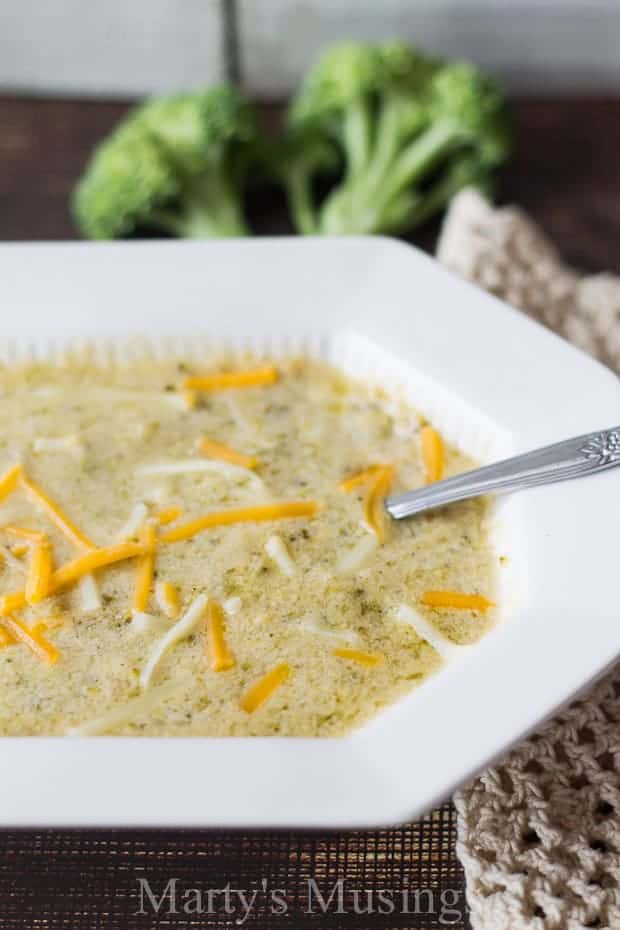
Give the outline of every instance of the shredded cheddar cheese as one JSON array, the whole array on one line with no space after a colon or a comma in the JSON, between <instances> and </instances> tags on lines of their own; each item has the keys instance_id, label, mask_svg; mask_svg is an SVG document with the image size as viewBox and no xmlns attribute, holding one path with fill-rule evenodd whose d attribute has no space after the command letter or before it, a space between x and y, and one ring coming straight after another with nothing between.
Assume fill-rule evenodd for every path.
<instances>
[{"instance_id":1,"label":"shredded cheddar cheese","mask_svg":"<svg viewBox=\"0 0 620 930\"><path fill-rule=\"evenodd\" d=\"M173 506L161 510L155 514L155 518L161 526L167 525L172 522L173 522L181 516L183 512L181 508L177 506Z\"/></svg>"},{"instance_id":2,"label":"shredded cheddar cheese","mask_svg":"<svg viewBox=\"0 0 620 930\"><path fill-rule=\"evenodd\" d=\"M19 543L12 546L10 551L15 557L20 558L24 556L30 549L30 545L27 543Z\"/></svg>"},{"instance_id":3,"label":"shredded cheddar cheese","mask_svg":"<svg viewBox=\"0 0 620 930\"><path fill-rule=\"evenodd\" d=\"M344 479L339 484L339 489L347 493L364 484L377 475L386 466L378 465L372 465L367 468Z\"/></svg>"},{"instance_id":4,"label":"shredded cheddar cheese","mask_svg":"<svg viewBox=\"0 0 620 930\"><path fill-rule=\"evenodd\" d=\"M181 391L181 396L185 405L187 409L191 410L196 408L198 401L198 396L195 390L186 389Z\"/></svg>"},{"instance_id":5,"label":"shredded cheddar cheese","mask_svg":"<svg viewBox=\"0 0 620 930\"><path fill-rule=\"evenodd\" d=\"M367 667L374 667L384 661L384 657L379 654L369 653L355 649L343 648L337 648L332 652L336 657L354 662Z\"/></svg>"},{"instance_id":6,"label":"shredded cheddar cheese","mask_svg":"<svg viewBox=\"0 0 620 930\"><path fill-rule=\"evenodd\" d=\"M469 594L451 591L437 590L430 590L423 593L420 599L421 603L427 606L438 608L449 608L469 610L478 610L484 612L489 608L496 606L494 602L481 595L475 594Z\"/></svg>"},{"instance_id":7,"label":"shredded cheddar cheese","mask_svg":"<svg viewBox=\"0 0 620 930\"><path fill-rule=\"evenodd\" d=\"M185 379L183 386L183 390L213 391L269 385L275 383L278 378L278 370L273 366L265 366L244 371L228 372L202 376L191 376Z\"/></svg>"},{"instance_id":8,"label":"shredded cheddar cheese","mask_svg":"<svg viewBox=\"0 0 620 930\"><path fill-rule=\"evenodd\" d=\"M249 714L254 712L269 699L274 692L288 679L291 673L291 669L288 663L284 662L278 665L247 689L241 699L240 704L242 709Z\"/></svg>"},{"instance_id":9,"label":"shredded cheddar cheese","mask_svg":"<svg viewBox=\"0 0 620 930\"><path fill-rule=\"evenodd\" d=\"M54 594L76 582L81 578L102 567L145 554L149 551L149 546L141 542L128 542L93 550L63 565L52 573L48 590L48 594ZM16 591L0 597L0 618L24 607L27 603L25 591Z\"/></svg>"},{"instance_id":10,"label":"shredded cheddar cheese","mask_svg":"<svg viewBox=\"0 0 620 930\"><path fill-rule=\"evenodd\" d=\"M431 426L424 426L421 431L421 442L422 454L425 472L425 483L427 484L442 480L444 469L444 448L442 439L439 433Z\"/></svg>"},{"instance_id":11,"label":"shredded cheddar cheese","mask_svg":"<svg viewBox=\"0 0 620 930\"><path fill-rule=\"evenodd\" d=\"M44 539L36 543L32 552L30 568L25 587L25 595L28 605L35 605L47 596L50 586L53 568L53 559L51 546L48 540Z\"/></svg>"},{"instance_id":12,"label":"shredded cheddar cheese","mask_svg":"<svg viewBox=\"0 0 620 930\"><path fill-rule=\"evenodd\" d=\"M0 649L4 648L7 646L14 644L15 641L11 634L4 627L0 626Z\"/></svg>"},{"instance_id":13,"label":"shredded cheddar cheese","mask_svg":"<svg viewBox=\"0 0 620 930\"><path fill-rule=\"evenodd\" d=\"M136 569L136 581L133 602L133 610L139 612L145 612L147 607L153 582L156 538L155 530L152 524L147 524L141 535L142 542L148 547L146 553L139 558Z\"/></svg>"},{"instance_id":14,"label":"shredded cheddar cheese","mask_svg":"<svg viewBox=\"0 0 620 930\"><path fill-rule=\"evenodd\" d=\"M250 469L258 468L259 462L255 456L248 456L237 452L226 445L207 438L203 436L199 444L199 451L208 458L224 460L242 467Z\"/></svg>"},{"instance_id":15,"label":"shredded cheddar cheese","mask_svg":"<svg viewBox=\"0 0 620 930\"><path fill-rule=\"evenodd\" d=\"M0 501L4 500L7 497L15 490L19 479L22 473L22 469L21 465L17 464L7 470L0 478Z\"/></svg>"},{"instance_id":16,"label":"shredded cheddar cheese","mask_svg":"<svg viewBox=\"0 0 620 930\"><path fill-rule=\"evenodd\" d=\"M24 539L30 542L40 542L46 539L46 535L44 532L30 529L23 527L8 524L2 527L3 531L19 538Z\"/></svg>"},{"instance_id":17,"label":"shredded cheddar cheese","mask_svg":"<svg viewBox=\"0 0 620 930\"><path fill-rule=\"evenodd\" d=\"M364 511L365 521L375 534L380 543L385 542L387 536L384 506L384 500L390 489L393 482L394 470L392 466L384 466L376 474L367 492L364 503Z\"/></svg>"},{"instance_id":18,"label":"shredded cheddar cheese","mask_svg":"<svg viewBox=\"0 0 620 930\"><path fill-rule=\"evenodd\" d=\"M180 611L180 604L178 591L174 584L168 581L157 581L155 587L155 596L158 604L163 613L170 619L176 619Z\"/></svg>"},{"instance_id":19,"label":"shredded cheddar cheese","mask_svg":"<svg viewBox=\"0 0 620 930\"><path fill-rule=\"evenodd\" d=\"M235 660L226 642L224 632L224 618L222 609L219 602L211 600L207 606L207 637L209 661L212 670L218 672L227 670L235 665Z\"/></svg>"},{"instance_id":20,"label":"shredded cheddar cheese","mask_svg":"<svg viewBox=\"0 0 620 930\"><path fill-rule=\"evenodd\" d=\"M24 571L24 565L12 550L1 544L0 545L0 557L5 561L7 565L23 574ZM27 544L24 551L29 551L30 547Z\"/></svg>"},{"instance_id":21,"label":"shredded cheddar cheese","mask_svg":"<svg viewBox=\"0 0 620 930\"><path fill-rule=\"evenodd\" d=\"M33 480L21 472L20 479L21 484L33 501L45 511L50 519L58 528L78 549L95 549L94 545L90 540L70 519L62 510L58 504Z\"/></svg>"},{"instance_id":22,"label":"shredded cheddar cheese","mask_svg":"<svg viewBox=\"0 0 620 930\"><path fill-rule=\"evenodd\" d=\"M319 505L314 501L288 501L253 507L234 509L210 513L178 526L162 534L160 538L162 542L170 543L188 539L205 530L216 527L231 525L244 522L259 522L306 517L313 517L317 512Z\"/></svg>"},{"instance_id":23,"label":"shredded cheddar cheese","mask_svg":"<svg viewBox=\"0 0 620 930\"><path fill-rule=\"evenodd\" d=\"M144 555L150 551L151 547L150 543L140 542L127 542L94 550L59 567L52 575L50 587L50 593L55 593L67 587L82 577L100 568L135 557Z\"/></svg>"},{"instance_id":24,"label":"shredded cheddar cheese","mask_svg":"<svg viewBox=\"0 0 620 930\"><path fill-rule=\"evenodd\" d=\"M25 624L13 617L5 616L0 619L0 623L9 633L14 639L22 643L28 648L40 659L48 664L54 664L58 659L60 654L57 648L44 637L40 630L36 628L28 629Z\"/></svg>"},{"instance_id":25,"label":"shredded cheddar cheese","mask_svg":"<svg viewBox=\"0 0 620 930\"><path fill-rule=\"evenodd\" d=\"M6 616L26 606L26 602L25 591L19 591L7 594L0 597L0 616Z\"/></svg>"}]
</instances>

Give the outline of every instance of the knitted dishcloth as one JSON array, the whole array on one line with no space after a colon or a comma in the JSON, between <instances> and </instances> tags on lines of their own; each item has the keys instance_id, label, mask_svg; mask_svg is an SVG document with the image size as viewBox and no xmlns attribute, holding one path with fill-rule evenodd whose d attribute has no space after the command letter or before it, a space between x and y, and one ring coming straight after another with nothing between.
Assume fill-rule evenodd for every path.
<instances>
[{"instance_id":1,"label":"knitted dishcloth","mask_svg":"<svg viewBox=\"0 0 620 930\"><path fill-rule=\"evenodd\" d=\"M620 930L620 664L584 696L579 698L501 761L460 791L454 799L458 814L458 854L465 869L472 930ZM525 214L514 208L493 209L476 191L467 190L453 200L440 237L438 256L442 262L550 327L620 372L620 278L607 274L585 277L562 265L555 250Z\"/></svg>"}]
</instances>

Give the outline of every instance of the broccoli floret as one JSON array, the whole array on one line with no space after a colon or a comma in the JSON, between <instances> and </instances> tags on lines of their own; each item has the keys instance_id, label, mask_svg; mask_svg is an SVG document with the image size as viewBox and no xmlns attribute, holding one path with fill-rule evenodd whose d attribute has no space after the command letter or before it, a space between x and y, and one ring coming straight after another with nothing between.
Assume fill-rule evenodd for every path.
<instances>
[{"instance_id":1,"label":"broccoli floret","mask_svg":"<svg viewBox=\"0 0 620 930\"><path fill-rule=\"evenodd\" d=\"M257 136L255 116L250 104L234 89L225 85L200 91L153 99L133 110L96 149L74 192L73 209L77 223L86 237L96 239L113 239L125 237L138 230L159 230L176 236L193 238L246 235L248 231L243 214L242 196Z\"/></svg>"},{"instance_id":2,"label":"broccoli floret","mask_svg":"<svg viewBox=\"0 0 620 930\"><path fill-rule=\"evenodd\" d=\"M511 146L505 99L494 81L465 61L446 64L422 55L400 42L379 45L347 44L330 49L309 72L288 114L288 134L293 140L284 174L293 216L299 231L338 234L406 232L441 208L462 187L470 183L486 186L494 168L506 157ZM341 172L323 200L311 196L317 171L339 164ZM332 151L331 159L318 165L308 154L316 151L321 141ZM303 212L299 208L299 187L305 192Z\"/></svg>"}]
</instances>

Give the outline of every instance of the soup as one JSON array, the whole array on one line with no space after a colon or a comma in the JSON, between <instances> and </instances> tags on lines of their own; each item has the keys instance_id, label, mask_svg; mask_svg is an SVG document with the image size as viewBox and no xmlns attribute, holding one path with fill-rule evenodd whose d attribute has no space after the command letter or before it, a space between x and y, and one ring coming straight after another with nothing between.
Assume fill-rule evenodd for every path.
<instances>
[{"instance_id":1,"label":"soup","mask_svg":"<svg viewBox=\"0 0 620 930\"><path fill-rule=\"evenodd\" d=\"M383 513L385 495L468 469L475 464L453 448L402 399L355 380L326 364L305 358L270 361L216 355L197 365L151 359L105 367L77 357L59 365L33 364L0 372L0 733L7 735L105 734L163 736L336 736L347 733L440 669L445 646L476 642L492 624L495 557L489 541L487 503L476 499L397 523Z\"/></svg>"}]
</instances>

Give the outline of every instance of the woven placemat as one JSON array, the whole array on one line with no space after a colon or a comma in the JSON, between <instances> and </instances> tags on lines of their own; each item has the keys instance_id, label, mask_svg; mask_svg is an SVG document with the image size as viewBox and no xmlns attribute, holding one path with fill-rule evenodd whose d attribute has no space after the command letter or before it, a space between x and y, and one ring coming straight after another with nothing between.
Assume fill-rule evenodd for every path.
<instances>
[{"instance_id":1,"label":"woven placemat","mask_svg":"<svg viewBox=\"0 0 620 930\"><path fill-rule=\"evenodd\" d=\"M455 797L458 814L458 852L465 868L473 930L620 930L620 665L597 686ZM585 277L563 265L552 245L523 213L515 208L494 209L475 191L465 191L455 199L446 218L437 256L453 269L535 317L620 372L620 279L608 274Z\"/></svg>"},{"instance_id":2,"label":"woven placemat","mask_svg":"<svg viewBox=\"0 0 620 930\"><path fill-rule=\"evenodd\" d=\"M0 927L4 930L148 930L155 927L220 928L260 928L266 930L397 930L435 930L448 926L463 930L466 924L463 875L455 856L456 820L453 807L448 803L419 822L390 830L328 833L293 832L129 831L76 831L56 830L3 832L0 836ZM145 880L157 905L171 879L176 879L174 900L170 891L157 912L146 891ZM202 893L202 913L185 913L184 906L199 903L193 888ZM208 890L224 889L230 885L229 910L224 895L214 895L209 908ZM248 915L238 889L253 901ZM342 902L338 896L337 881L342 881ZM395 903L393 913L388 913L389 901Z\"/></svg>"}]
</instances>

